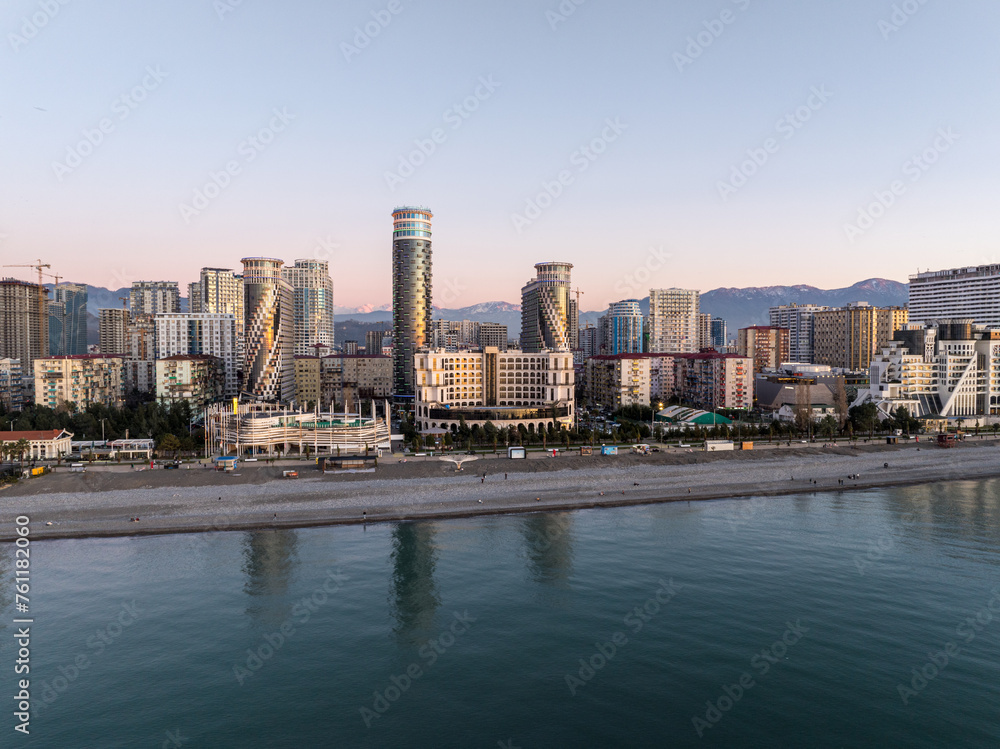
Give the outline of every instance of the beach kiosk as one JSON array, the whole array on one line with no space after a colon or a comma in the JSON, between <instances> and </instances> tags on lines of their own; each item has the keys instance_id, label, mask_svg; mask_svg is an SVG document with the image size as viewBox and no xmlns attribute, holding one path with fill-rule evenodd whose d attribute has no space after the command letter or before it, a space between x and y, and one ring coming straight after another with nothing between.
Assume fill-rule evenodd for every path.
<instances>
[{"instance_id":1,"label":"beach kiosk","mask_svg":"<svg viewBox=\"0 0 1000 749\"><path fill-rule=\"evenodd\" d=\"M237 456L222 456L214 459L216 471L234 472L237 466L238 460Z\"/></svg>"},{"instance_id":2,"label":"beach kiosk","mask_svg":"<svg viewBox=\"0 0 1000 749\"><path fill-rule=\"evenodd\" d=\"M509 446L508 449L508 459L526 459L526 449L521 446Z\"/></svg>"}]
</instances>

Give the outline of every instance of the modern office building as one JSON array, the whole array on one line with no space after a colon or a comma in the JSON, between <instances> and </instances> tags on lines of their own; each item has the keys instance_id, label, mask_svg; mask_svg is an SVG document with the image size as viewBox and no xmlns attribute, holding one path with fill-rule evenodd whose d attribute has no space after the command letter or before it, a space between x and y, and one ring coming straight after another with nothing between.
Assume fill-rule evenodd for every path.
<instances>
[{"instance_id":1,"label":"modern office building","mask_svg":"<svg viewBox=\"0 0 1000 749\"><path fill-rule=\"evenodd\" d=\"M427 347L430 343L432 310L432 213L428 208L414 207L398 207L393 212L392 272L393 276L393 391L397 398L411 401L415 394L413 376L414 356L419 349Z\"/></svg>"},{"instance_id":2,"label":"modern office building","mask_svg":"<svg viewBox=\"0 0 1000 749\"><path fill-rule=\"evenodd\" d=\"M672 288L668 289L650 289L650 353L697 353L699 342L699 325L700 291Z\"/></svg>"},{"instance_id":3,"label":"modern office building","mask_svg":"<svg viewBox=\"0 0 1000 749\"><path fill-rule=\"evenodd\" d=\"M81 355L87 353L88 320L87 315L88 289L85 285L64 283L53 287L53 299L49 303L49 355Z\"/></svg>"},{"instance_id":4,"label":"modern office building","mask_svg":"<svg viewBox=\"0 0 1000 749\"><path fill-rule=\"evenodd\" d=\"M422 432L431 429L456 429L463 420L468 425L492 423L496 428L523 425L527 428L546 428L553 423L557 429L571 426L574 419L575 378L572 357L568 351L531 353L516 351L502 352L490 346L481 352L420 351L415 358L417 426Z\"/></svg>"},{"instance_id":5,"label":"modern office building","mask_svg":"<svg viewBox=\"0 0 1000 749\"><path fill-rule=\"evenodd\" d=\"M771 307L769 311L769 321L771 327L784 328L789 331L789 361L804 363L814 363L815 313L831 310L827 306L790 304Z\"/></svg>"},{"instance_id":6,"label":"modern office building","mask_svg":"<svg viewBox=\"0 0 1000 749\"><path fill-rule=\"evenodd\" d=\"M616 302L611 304L599 327L604 334L603 351L609 355L642 353L644 321L639 300L632 299Z\"/></svg>"},{"instance_id":7,"label":"modern office building","mask_svg":"<svg viewBox=\"0 0 1000 749\"><path fill-rule=\"evenodd\" d=\"M814 363L849 370L867 370L874 358L893 338L895 333L908 322L907 309L897 307L879 308L860 301L841 308L814 312Z\"/></svg>"},{"instance_id":8,"label":"modern office building","mask_svg":"<svg viewBox=\"0 0 1000 749\"><path fill-rule=\"evenodd\" d=\"M128 310L116 308L101 308L99 312L99 348L101 354L112 354L125 355L129 354L128 333L130 314Z\"/></svg>"},{"instance_id":9,"label":"modern office building","mask_svg":"<svg viewBox=\"0 0 1000 749\"><path fill-rule=\"evenodd\" d=\"M521 349L526 353L537 353L543 351L569 351L577 344L578 314L575 301L571 297L571 276L572 264L561 262L547 262L535 264L536 276L521 289L521 320Z\"/></svg>"},{"instance_id":10,"label":"modern office building","mask_svg":"<svg viewBox=\"0 0 1000 749\"><path fill-rule=\"evenodd\" d=\"M869 370L870 386L860 390L854 406L872 401L886 417L902 405L915 417L936 416L973 419L989 416L1000 416L1000 331L975 324L971 319L959 320L942 319L927 327L911 324L896 332L894 338L874 357Z\"/></svg>"},{"instance_id":11,"label":"modern office building","mask_svg":"<svg viewBox=\"0 0 1000 749\"><path fill-rule=\"evenodd\" d=\"M71 401L81 412L94 403L110 407L120 407L123 402L124 389L123 372L123 358L119 356L89 355L42 357L34 361L35 401L38 405L54 408Z\"/></svg>"},{"instance_id":12,"label":"modern office building","mask_svg":"<svg viewBox=\"0 0 1000 749\"><path fill-rule=\"evenodd\" d=\"M49 355L49 326L47 302L47 289L43 286L8 278L0 281L0 358L19 359L26 387L30 388L33 383L33 363L35 359Z\"/></svg>"},{"instance_id":13,"label":"modern office building","mask_svg":"<svg viewBox=\"0 0 1000 749\"><path fill-rule=\"evenodd\" d=\"M317 343L333 348L334 342L334 291L327 261L303 259L297 259L293 265L282 267L282 278L292 286L294 295L295 355L309 355L311 351L310 347Z\"/></svg>"},{"instance_id":14,"label":"modern office building","mask_svg":"<svg viewBox=\"0 0 1000 749\"><path fill-rule=\"evenodd\" d=\"M203 354L187 355L179 354L157 359L155 364L156 374L156 397L159 402L167 405L182 402L189 402L195 410L202 408L210 403L220 400L225 394L225 382L226 370L224 362L217 357Z\"/></svg>"},{"instance_id":15,"label":"modern office building","mask_svg":"<svg viewBox=\"0 0 1000 749\"><path fill-rule=\"evenodd\" d=\"M21 411L25 402L25 389L23 380L21 363L19 359L0 358L0 405L6 412L14 412Z\"/></svg>"},{"instance_id":16,"label":"modern office building","mask_svg":"<svg viewBox=\"0 0 1000 749\"><path fill-rule=\"evenodd\" d=\"M221 362L224 396L235 396L238 392L238 365L235 336L235 318L230 314L192 313L154 315L155 336L155 347L152 358L159 360L175 357L206 356L217 358ZM160 371L157 367L157 388L160 381Z\"/></svg>"},{"instance_id":17,"label":"modern office building","mask_svg":"<svg viewBox=\"0 0 1000 749\"><path fill-rule=\"evenodd\" d=\"M138 281L133 283L130 294L130 311L132 315L149 314L180 313L180 297L179 286L177 282L160 281Z\"/></svg>"},{"instance_id":18,"label":"modern office building","mask_svg":"<svg viewBox=\"0 0 1000 749\"><path fill-rule=\"evenodd\" d=\"M929 324L937 320L952 319L970 319L977 325L1000 326L1000 264L977 266L919 273L909 277L909 321L918 324Z\"/></svg>"},{"instance_id":19,"label":"modern office building","mask_svg":"<svg viewBox=\"0 0 1000 749\"><path fill-rule=\"evenodd\" d=\"M714 316L711 320L711 346L719 352L728 345L728 341L727 324L725 320Z\"/></svg>"},{"instance_id":20,"label":"modern office building","mask_svg":"<svg viewBox=\"0 0 1000 749\"><path fill-rule=\"evenodd\" d=\"M737 347L737 354L753 359L754 373L759 373L765 370L776 370L784 363L789 361L789 330L782 328L759 326L753 326L738 330Z\"/></svg>"},{"instance_id":21,"label":"modern office building","mask_svg":"<svg viewBox=\"0 0 1000 749\"><path fill-rule=\"evenodd\" d=\"M294 396L294 293L292 287L281 276L282 260L271 258L248 258L243 259L244 318L245 342L244 347L243 390L268 401L289 402Z\"/></svg>"}]
</instances>

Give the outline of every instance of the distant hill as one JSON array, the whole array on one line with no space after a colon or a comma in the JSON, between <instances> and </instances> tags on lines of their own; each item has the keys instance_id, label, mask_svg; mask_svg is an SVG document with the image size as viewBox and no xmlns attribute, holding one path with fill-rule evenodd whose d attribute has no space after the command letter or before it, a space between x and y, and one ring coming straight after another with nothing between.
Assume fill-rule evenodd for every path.
<instances>
[{"instance_id":1,"label":"distant hill","mask_svg":"<svg viewBox=\"0 0 1000 749\"><path fill-rule=\"evenodd\" d=\"M887 279L869 279L845 288L825 290L807 285L740 288L722 288L709 291L701 296L701 311L726 320L728 329L733 337L739 328L769 323L769 307L794 303L803 304L808 303L836 307L852 302L867 302L875 306L905 306L908 302L908 285Z\"/></svg>"}]
</instances>

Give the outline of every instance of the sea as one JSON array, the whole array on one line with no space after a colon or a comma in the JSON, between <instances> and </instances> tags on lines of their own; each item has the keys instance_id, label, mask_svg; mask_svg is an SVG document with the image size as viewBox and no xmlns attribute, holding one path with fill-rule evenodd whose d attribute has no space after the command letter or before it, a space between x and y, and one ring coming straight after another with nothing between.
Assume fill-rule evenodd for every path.
<instances>
[{"instance_id":1,"label":"sea","mask_svg":"<svg viewBox=\"0 0 1000 749\"><path fill-rule=\"evenodd\" d=\"M1000 481L989 480L763 498L655 504L637 507L334 527L31 542L29 613L15 611L15 546L0 547L0 689L4 702L0 747L64 748L161 747L470 747L520 749L539 747L1000 747ZM27 676L14 674L21 653L14 618L31 618ZM30 721L16 715L23 678L29 679Z\"/></svg>"}]
</instances>

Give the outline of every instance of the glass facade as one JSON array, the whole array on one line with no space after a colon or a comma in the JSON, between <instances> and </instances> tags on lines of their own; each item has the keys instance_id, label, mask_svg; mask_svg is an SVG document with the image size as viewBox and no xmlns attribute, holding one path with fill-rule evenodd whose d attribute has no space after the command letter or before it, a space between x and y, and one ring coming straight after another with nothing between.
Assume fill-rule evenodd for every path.
<instances>
[{"instance_id":1,"label":"glass facade","mask_svg":"<svg viewBox=\"0 0 1000 749\"><path fill-rule=\"evenodd\" d=\"M428 208L402 207L393 211L393 391L397 397L409 398L414 395L413 355L418 349L428 345L431 326L432 306L432 259L431 226L432 213Z\"/></svg>"}]
</instances>

